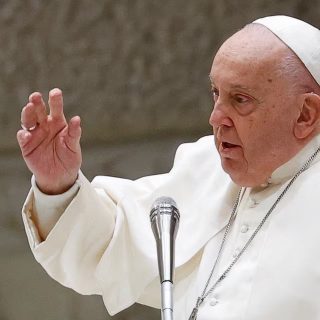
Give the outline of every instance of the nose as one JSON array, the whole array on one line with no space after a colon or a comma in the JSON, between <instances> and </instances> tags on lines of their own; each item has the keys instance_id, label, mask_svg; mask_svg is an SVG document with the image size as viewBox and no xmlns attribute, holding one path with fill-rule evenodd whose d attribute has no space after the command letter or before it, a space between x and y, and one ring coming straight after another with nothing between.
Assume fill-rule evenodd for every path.
<instances>
[{"instance_id":1,"label":"nose","mask_svg":"<svg viewBox=\"0 0 320 320\"><path fill-rule=\"evenodd\" d=\"M216 102L214 106L211 114L209 120L210 125L214 128L225 126L229 127L233 126L233 122L229 115L227 113L225 109L227 108L220 103Z\"/></svg>"}]
</instances>

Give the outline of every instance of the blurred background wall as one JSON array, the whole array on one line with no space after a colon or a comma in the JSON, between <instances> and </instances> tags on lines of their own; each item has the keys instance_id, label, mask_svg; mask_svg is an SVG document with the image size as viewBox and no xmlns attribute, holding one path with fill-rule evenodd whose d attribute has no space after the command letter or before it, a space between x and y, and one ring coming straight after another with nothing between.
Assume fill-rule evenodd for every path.
<instances>
[{"instance_id":1,"label":"blurred background wall","mask_svg":"<svg viewBox=\"0 0 320 320\"><path fill-rule=\"evenodd\" d=\"M90 179L95 175L115 175L134 179L143 175L159 173L169 170L177 145L184 141L193 141L211 131L207 121L211 108L208 74L214 53L225 38L245 24L261 16L276 14L286 14L301 18L319 27L320 1L290 0L277 1L257 0L183 0L65 0L61 1L27 0L0 0L0 11L0 203L0 320L59 320L109 319L100 297L83 297L51 280L33 259L27 243L20 217L20 209L29 188L30 175L22 159L14 136L20 125L20 111L32 91L40 91L47 97L48 90L57 86L64 91L65 109L68 117L78 114L82 117L83 131L82 143L84 154L83 171ZM112 319L159 319L159 311L135 305Z\"/></svg>"}]
</instances>

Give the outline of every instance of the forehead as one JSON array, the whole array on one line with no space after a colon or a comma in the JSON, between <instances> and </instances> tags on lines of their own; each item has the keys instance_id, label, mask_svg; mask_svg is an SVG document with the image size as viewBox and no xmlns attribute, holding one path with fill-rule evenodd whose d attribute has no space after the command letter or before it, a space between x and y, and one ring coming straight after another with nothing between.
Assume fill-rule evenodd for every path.
<instances>
[{"instance_id":1,"label":"forehead","mask_svg":"<svg viewBox=\"0 0 320 320\"><path fill-rule=\"evenodd\" d=\"M230 78L239 78L245 80L250 80L253 82L265 80L270 82L274 78L281 72L281 62L289 49L274 35L270 31L263 27L252 27L254 28L243 29L228 39L219 49L214 59L210 74L210 78L214 82L218 80L222 77L225 79Z\"/></svg>"}]
</instances>

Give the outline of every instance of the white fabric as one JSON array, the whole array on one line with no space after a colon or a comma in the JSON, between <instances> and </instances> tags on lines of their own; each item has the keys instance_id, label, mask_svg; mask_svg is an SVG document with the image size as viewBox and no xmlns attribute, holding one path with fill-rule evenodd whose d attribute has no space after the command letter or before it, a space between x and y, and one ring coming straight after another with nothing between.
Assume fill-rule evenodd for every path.
<instances>
[{"instance_id":1,"label":"white fabric","mask_svg":"<svg viewBox=\"0 0 320 320\"><path fill-rule=\"evenodd\" d=\"M222 235L238 189L220 167L219 159L210 136L202 139L196 143L183 145L178 150L174 166L169 174L148 177L133 181L107 177L96 177L91 186L83 176L79 177L79 191L44 242L38 236L32 217L34 195L31 191L24 207L23 214L30 245L36 258L54 279L84 294L101 294L108 310L113 315L137 301L155 307L159 306L159 291L155 245L149 223L149 210L154 199L162 195L170 195L176 200L180 209L181 219L176 245L175 316L176 320L186 320L206 280L218 250ZM318 187L320 179L320 163L317 159L309 170L301 175L281 202L245 254L238 262L230 274L200 308L198 319L263 320L283 320L320 319L320 268L319 231L320 219L318 199ZM316 137L307 147L288 163L278 169L271 177L268 186L245 190L238 213L219 267L221 273L234 254L241 248L277 197L288 181L320 144L320 138Z\"/></svg>"},{"instance_id":2,"label":"white fabric","mask_svg":"<svg viewBox=\"0 0 320 320\"><path fill-rule=\"evenodd\" d=\"M39 234L41 234L41 238L45 239L48 235L64 211L78 191L79 189L78 179L75 184L68 190L65 193L57 195L48 195L41 192L36 183L34 175L32 177L31 182L32 188L34 192L34 201L33 212L32 216L34 221L41 229L39 229ZM41 212L46 212L46 214L41 214Z\"/></svg>"},{"instance_id":3,"label":"white fabric","mask_svg":"<svg viewBox=\"0 0 320 320\"><path fill-rule=\"evenodd\" d=\"M320 30L305 22L295 18L287 16L280 15L278 16L270 16L255 20L253 23L261 24L265 26L289 47L299 58L304 64L319 85L320 85Z\"/></svg>"}]
</instances>

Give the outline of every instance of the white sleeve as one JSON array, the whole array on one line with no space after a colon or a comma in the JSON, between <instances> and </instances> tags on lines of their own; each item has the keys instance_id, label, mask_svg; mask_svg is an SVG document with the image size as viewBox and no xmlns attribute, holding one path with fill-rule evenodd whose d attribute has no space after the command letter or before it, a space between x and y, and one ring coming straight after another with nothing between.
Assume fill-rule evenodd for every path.
<instances>
[{"instance_id":1,"label":"white sleeve","mask_svg":"<svg viewBox=\"0 0 320 320\"><path fill-rule=\"evenodd\" d=\"M50 219L58 219L57 223L52 228L45 241L40 237L36 222L34 221L35 211L35 194L33 189L31 189L24 204L22 214L29 243L33 253L36 259L52 277L62 284L84 294L101 294L101 290L98 285L95 276L95 270L100 259L106 249L114 231L115 221L116 205L110 197L102 190L98 188L94 189L81 172L77 181L78 190L61 216L60 213L52 213ZM48 202L48 212L55 208L56 201L54 199L52 208ZM45 199L48 197L43 197L40 201ZM45 215L46 211L40 214ZM64 199L67 201L71 199Z\"/></svg>"},{"instance_id":2,"label":"white sleeve","mask_svg":"<svg viewBox=\"0 0 320 320\"><path fill-rule=\"evenodd\" d=\"M74 197L75 197L79 189L79 183L78 178L75 183L70 189L63 193L58 195L48 195L42 192L38 187L35 180L35 176L32 176L31 183L32 188L34 195L34 206L32 214L32 219L37 226L41 239L46 239L48 235Z\"/></svg>"}]
</instances>

